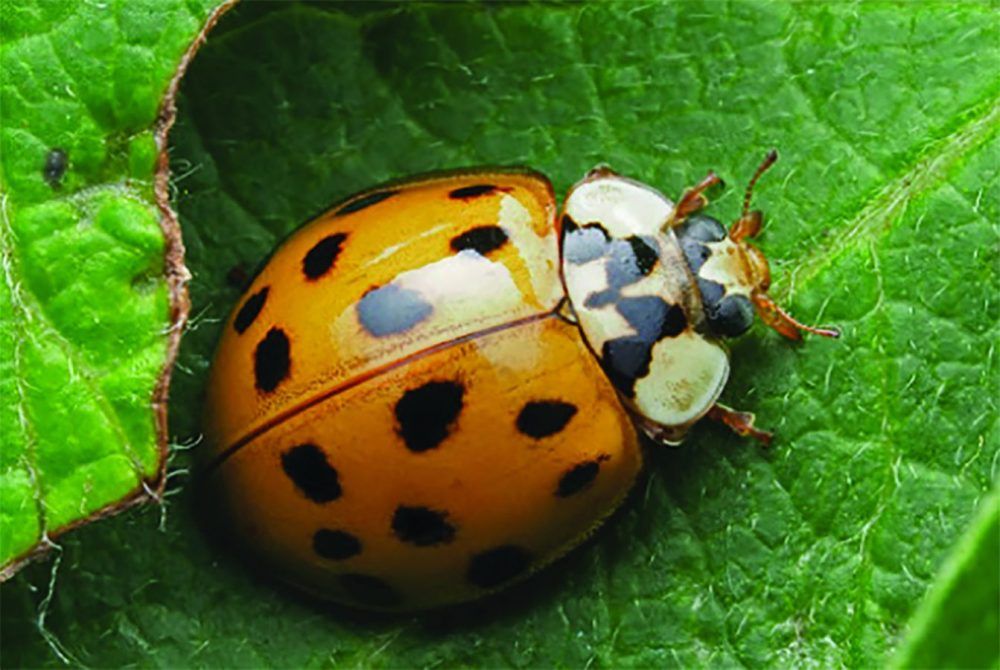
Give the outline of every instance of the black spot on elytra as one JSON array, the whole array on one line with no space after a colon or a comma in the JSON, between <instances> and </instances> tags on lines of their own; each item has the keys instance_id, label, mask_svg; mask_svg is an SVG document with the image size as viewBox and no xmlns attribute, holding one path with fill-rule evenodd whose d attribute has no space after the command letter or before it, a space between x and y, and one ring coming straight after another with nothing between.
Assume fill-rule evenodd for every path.
<instances>
[{"instance_id":1,"label":"black spot on elytra","mask_svg":"<svg viewBox=\"0 0 1000 670\"><path fill-rule=\"evenodd\" d=\"M576 405L556 400L547 400L545 401L532 401L527 403L518 415L516 422L517 429L523 434L538 439L553 435L561 431L578 411Z\"/></svg>"},{"instance_id":2,"label":"black spot on elytra","mask_svg":"<svg viewBox=\"0 0 1000 670\"><path fill-rule=\"evenodd\" d=\"M426 507L400 505L395 511L392 521L392 529L397 538L404 542L420 546L430 546L451 542L454 538L456 530L454 526L447 522L447 513L442 511L430 509Z\"/></svg>"},{"instance_id":3,"label":"black spot on elytra","mask_svg":"<svg viewBox=\"0 0 1000 670\"><path fill-rule=\"evenodd\" d=\"M398 431L411 451L422 452L436 447L447 437L451 424L456 420L463 406L464 387L456 381L433 381L413 389L408 390L396 404L395 413L399 424Z\"/></svg>"},{"instance_id":4,"label":"black spot on elytra","mask_svg":"<svg viewBox=\"0 0 1000 670\"><path fill-rule=\"evenodd\" d=\"M675 337L684 331L687 325L687 319L681 307L668 303L658 296L622 297L615 306L618 311L635 330L639 338L651 344L665 337Z\"/></svg>"},{"instance_id":5,"label":"black spot on elytra","mask_svg":"<svg viewBox=\"0 0 1000 670\"><path fill-rule=\"evenodd\" d=\"M356 308L360 324L371 334L378 337L401 333L407 331L427 318L433 313L433 306L425 300L421 294L416 291L392 284L369 290L357 304Z\"/></svg>"},{"instance_id":6,"label":"black spot on elytra","mask_svg":"<svg viewBox=\"0 0 1000 670\"><path fill-rule=\"evenodd\" d=\"M381 579L370 575L355 573L342 574L338 579L341 586L349 598L358 604L373 607L391 607L399 605L402 601L401 595L387 583Z\"/></svg>"},{"instance_id":7,"label":"black spot on elytra","mask_svg":"<svg viewBox=\"0 0 1000 670\"><path fill-rule=\"evenodd\" d=\"M651 357L652 343L637 336L626 336L606 341L602 347L601 364L607 375L617 389L629 398L634 397L636 381L648 374Z\"/></svg>"},{"instance_id":8,"label":"black spot on elytra","mask_svg":"<svg viewBox=\"0 0 1000 670\"><path fill-rule=\"evenodd\" d=\"M609 234L600 223L590 223L580 228L569 216L563 216L563 235L562 250L564 259L572 264L580 265L601 257L608 251L609 241Z\"/></svg>"},{"instance_id":9,"label":"black spot on elytra","mask_svg":"<svg viewBox=\"0 0 1000 670\"><path fill-rule=\"evenodd\" d=\"M254 369L256 385L259 390L266 392L272 392L282 380L286 378L290 369L290 342L284 331L276 327L272 327L256 347L254 357Z\"/></svg>"},{"instance_id":10,"label":"black spot on elytra","mask_svg":"<svg viewBox=\"0 0 1000 670\"><path fill-rule=\"evenodd\" d=\"M502 227L492 225L473 228L457 236L451 240L451 248L456 252L467 250L472 250L483 256L487 256L491 252L502 247L509 239Z\"/></svg>"},{"instance_id":11,"label":"black spot on elytra","mask_svg":"<svg viewBox=\"0 0 1000 670\"><path fill-rule=\"evenodd\" d=\"M265 286L247 299L238 312L233 322L233 326L237 333L242 334L249 328L260 313L266 301L269 291L269 287Z\"/></svg>"},{"instance_id":12,"label":"black spot on elytra","mask_svg":"<svg viewBox=\"0 0 1000 670\"><path fill-rule=\"evenodd\" d=\"M342 491L337 470L329 463L323 450L315 444L306 443L291 448L282 454L281 459L283 470L296 487L309 499L320 504L333 501L341 497Z\"/></svg>"},{"instance_id":13,"label":"black spot on elytra","mask_svg":"<svg viewBox=\"0 0 1000 670\"><path fill-rule=\"evenodd\" d=\"M43 178L50 187L54 189L60 188L62 179L68 167L68 156L66 152L59 148L54 148L47 152L43 166L42 173Z\"/></svg>"},{"instance_id":14,"label":"black spot on elytra","mask_svg":"<svg viewBox=\"0 0 1000 670\"><path fill-rule=\"evenodd\" d=\"M466 574L467 580L474 585L486 589L498 586L522 574L529 568L531 560L530 554L522 548L514 545L503 545L474 555L471 559Z\"/></svg>"},{"instance_id":15,"label":"black spot on elytra","mask_svg":"<svg viewBox=\"0 0 1000 670\"><path fill-rule=\"evenodd\" d=\"M348 559L361 553L362 547L360 540L352 534L341 530L320 529L313 535L313 548L315 553L325 559L338 561Z\"/></svg>"},{"instance_id":16,"label":"black spot on elytra","mask_svg":"<svg viewBox=\"0 0 1000 670\"><path fill-rule=\"evenodd\" d=\"M623 240L615 240L611 242L611 250L610 257L606 265L606 269L608 284L612 289L618 289L636 282L649 274L652 270L659 258L658 246L655 240L649 237L632 236Z\"/></svg>"},{"instance_id":17,"label":"black spot on elytra","mask_svg":"<svg viewBox=\"0 0 1000 670\"><path fill-rule=\"evenodd\" d=\"M399 190L390 190L375 192L358 198L346 204L335 212L335 216L342 216L359 211L379 203L399 193Z\"/></svg>"},{"instance_id":18,"label":"black spot on elytra","mask_svg":"<svg viewBox=\"0 0 1000 670\"><path fill-rule=\"evenodd\" d=\"M343 233L336 233L325 237L316 243L305 256L302 262L303 272L308 280L316 280L328 272L334 265L342 249L343 243L348 236Z\"/></svg>"},{"instance_id":19,"label":"black spot on elytra","mask_svg":"<svg viewBox=\"0 0 1000 670\"><path fill-rule=\"evenodd\" d=\"M495 185L485 184L479 184L452 190L449 194L449 198L454 199L467 199L491 194L498 189Z\"/></svg>"},{"instance_id":20,"label":"black spot on elytra","mask_svg":"<svg viewBox=\"0 0 1000 670\"><path fill-rule=\"evenodd\" d=\"M559 497L567 497L576 494L588 487L596 478L600 469L600 462L610 459L606 454L596 459L579 463L565 472L562 476L557 486L555 495Z\"/></svg>"}]
</instances>

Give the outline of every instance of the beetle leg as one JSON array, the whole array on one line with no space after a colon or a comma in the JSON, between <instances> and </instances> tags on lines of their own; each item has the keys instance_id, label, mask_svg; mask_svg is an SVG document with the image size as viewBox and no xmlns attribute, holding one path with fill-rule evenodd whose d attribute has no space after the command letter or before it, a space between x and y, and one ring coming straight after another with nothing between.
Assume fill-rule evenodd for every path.
<instances>
[{"instance_id":1,"label":"beetle leg","mask_svg":"<svg viewBox=\"0 0 1000 670\"><path fill-rule=\"evenodd\" d=\"M716 402L706 415L709 419L719 422L725 425L737 434L743 437L751 437L759 441L765 446L770 446L774 434L759 429L754 426L755 416L751 413L738 411Z\"/></svg>"},{"instance_id":2,"label":"beetle leg","mask_svg":"<svg viewBox=\"0 0 1000 670\"><path fill-rule=\"evenodd\" d=\"M691 424L680 426L665 426L649 419L643 416L640 412L633 410L630 412L637 427L648 437L654 442L663 446L676 447L681 445Z\"/></svg>"},{"instance_id":3,"label":"beetle leg","mask_svg":"<svg viewBox=\"0 0 1000 670\"><path fill-rule=\"evenodd\" d=\"M675 207L673 213L663 229L669 229L679 224L689 215L704 208L709 203L703 192L714 186L723 184L722 180L711 170L704 179L693 187L686 190Z\"/></svg>"},{"instance_id":4,"label":"beetle leg","mask_svg":"<svg viewBox=\"0 0 1000 670\"><path fill-rule=\"evenodd\" d=\"M802 324L782 309L765 293L761 291L753 291L751 298L757 312L765 324L772 328L788 339L795 341L801 340L801 332L809 332L814 334L832 338L840 338L840 331L835 329L819 328Z\"/></svg>"}]
</instances>

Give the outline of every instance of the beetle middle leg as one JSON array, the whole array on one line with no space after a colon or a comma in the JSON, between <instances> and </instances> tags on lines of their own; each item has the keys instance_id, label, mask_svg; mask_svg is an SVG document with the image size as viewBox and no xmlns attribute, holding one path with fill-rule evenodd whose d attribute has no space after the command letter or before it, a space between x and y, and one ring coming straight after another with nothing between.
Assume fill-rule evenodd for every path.
<instances>
[{"instance_id":1,"label":"beetle middle leg","mask_svg":"<svg viewBox=\"0 0 1000 670\"><path fill-rule=\"evenodd\" d=\"M770 446L773 439L773 434L759 429L754 426L755 417L752 413L739 411L716 402L706 414L707 418L725 425L738 435L742 437L751 437L759 441L765 446Z\"/></svg>"}]
</instances>

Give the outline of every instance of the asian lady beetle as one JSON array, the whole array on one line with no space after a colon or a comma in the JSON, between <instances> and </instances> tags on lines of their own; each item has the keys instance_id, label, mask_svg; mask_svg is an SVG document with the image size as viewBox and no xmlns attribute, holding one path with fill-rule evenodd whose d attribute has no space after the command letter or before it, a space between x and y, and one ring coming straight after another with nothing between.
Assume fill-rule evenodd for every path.
<instances>
[{"instance_id":1,"label":"asian lady beetle","mask_svg":"<svg viewBox=\"0 0 1000 670\"><path fill-rule=\"evenodd\" d=\"M770 301L767 260L745 241L760 230L762 217L748 208L753 183L777 157L772 151L750 183L742 215L727 232L717 220L698 213L707 203L702 192L720 181L712 173L675 204L657 191L600 166L572 188L559 219L550 181L533 171L482 170L423 177L356 195L319 216L285 241L252 283L225 326L208 383L206 426L210 487L235 537L290 583L326 598L371 609L414 610L474 599L524 577L578 545L621 502L643 464L636 427L658 442L674 444L704 415L765 441L771 436L753 427L752 416L716 403L730 371L722 339L746 332L755 312L784 336L798 340L800 331L837 334L800 325Z\"/></svg>"}]
</instances>

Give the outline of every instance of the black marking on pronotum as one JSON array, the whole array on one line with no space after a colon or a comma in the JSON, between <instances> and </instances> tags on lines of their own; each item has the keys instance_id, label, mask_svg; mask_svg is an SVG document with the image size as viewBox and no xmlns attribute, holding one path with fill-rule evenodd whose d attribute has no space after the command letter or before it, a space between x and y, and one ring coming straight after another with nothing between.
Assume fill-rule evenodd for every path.
<instances>
[{"instance_id":1,"label":"black marking on pronotum","mask_svg":"<svg viewBox=\"0 0 1000 670\"><path fill-rule=\"evenodd\" d=\"M306 443L294 447L284 452L281 456L282 469L299 491L313 502L321 504L336 500L343 494L337 470L331 465L322 449L315 444Z\"/></svg>"},{"instance_id":2,"label":"black marking on pronotum","mask_svg":"<svg viewBox=\"0 0 1000 670\"><path fill-rule=\"evenodd\" d=\"M415 452L422 452L436 447L447 437L451 425L457 418L463 407L464 386L456 381L432 381L418 387L408 390L396 404L395 412L398 423L398 432L403 439L408 449Z\"/></svg>"},{"instance_id":3,"label":"black marking on pronotum","mask_svg":"<svg viewBox=\"0 0 1000 670\"><path fill-rule=\"evenodd\" d=\"M341 252L343 243L348 236L344 233L337 233L327 236L317 242L305 255L302 262L303 272L308 280L316 280L328 272L335 264L337 258Z\"/></svg>"},{"instance_id":4,"label":"black marking on pronotum","mask_svg":"<svg viewBox=\"0 0 1000 670\"><path fill-rule=\"evenodd\" d=\"M485 225L473 228L453 238L450 243L453 251L458 252L465 250L472 250L483 256L487 256L491 252L501 248L508 240L508 235L501 226L491 225Z\"/></svg>"},{"instance_id":5,"label":"black marking on pronotum","mask_svg":"<svg viewBox=\"0 0 1000 670\"><path fill-rule=\"evenodd\" d=\"M372 335L379 337L405 332L426 319L433 313L433 306L418 292L392 283L382 287L371 289L358 301L356 308L360 324Z\"/></svg>"},{"instance_id":6,"label":"black marking on pronotum","mask_svg":"<svg viewBox=\"0 0 1000 670\"><path fill-rule=\"evenodd\" d=\"M468 199L478 197L485 195L491 194L497 190L497 186L489 184L478 184L452 190L449 194L449 198L454 199Z\"/></svg>"},{"instance_id":7,"label":"black marking on pronotum","mask_svg":"<svg viewBox=\"0 0 1000 670\"><path fill-rule=\"evenodd\" d=\"M681 307L667 303L658 296L624 297L616 303L616 308L635 330L636 334L606 341L602 347L601 364L612 383L627 397L634 397L636 381L648 375L654 344L665 337L676 337L686 329L688 321Z\"/></svg>"},{"instance_id":8,"label":"black marking on pronotum","mask_svg":"<svg viewBox=\"0 0 1000 670\"><path fill-rule=\"evenodd\" d=\"M630 236L625 240L631 247L635 264L638 271L642 276L648 276L659 260L658 246L656 240L647 236Z\"/></svg>"},{"instance_id":9,"label":"black marking on pronotum","mask_svg":"<svg viewBox=\"0 0 1000 670\"><path fill-rule=\"evenodd\" d=\"M357 573L342 574L338 579L340 585L349 598L359 604L374 607L392 607L400 604L402 599L398 592L382 579L370 575Z\"/></svg>"},{"instance_id":10,"label":"black marking on pronotum","mask_svg":"<svg viewBox=\"0 0 1000 670\"><path fill-rule=\"evenodd\" d=\"M408 506L400 505L395 511L391 524L393 532L401 541L423 547L447 543L453 540L457 529L447 521L448 514L444 511L436 510L421 506Z\"/></svg>"},{"instance_id":11,"label":"black marking on pronotum","mask_svg":"<svg viewBox=\"0 0 1000 670\"><path fill-rule=\"evenodd\" d=\"M610 257L606 264L606 271L609 287L617 289L635 283L651 272L659 257L658 246L655 240L649 237L632 236L623 240L615 240L611 242L611 250Z\"/></svg>"},{"instance_id":12,"label":"black marking on pronotum","mask_svg":"<svg viewBox=\"0 0 1000 670\"><path fill-rule=\"evenodd\" d=\"M351 201L340 208L335 212L335 216L341 216L359 211L379 203L399 193L399 190L382 191L374 192Z\"/></svg>"},{"instance_id":13,"label":"black marking on pronotum","mask_svg":"<svg viewBox=\"0 0 1000 670\"><path fill-rule=\"evenodd\" d=\"M665 337L675 337L684 331L687 325L687 320L682 308L677 305L669 304L658 296L641 296L639 297L623 297L616 304L616 309L635 330L638 336L643 340L651 344Z\"/></svg>"},{"instance_id":14,"label":"black marking on pronotum","mask_svg":"<svg viewBox=\"0 0 1000 670\"><path fill-rule=\"evenodd\" d=\"M563 217L563 240L562 249L565 260L574 265L580 265L601 257L607 253L610 238L608 233L600 223L589 223L582 227L577 226L567 215ZM567 226L567 220L571 225Z\"/></svg>"},{"instance_id":15,"label":"black marking on pronotum","mask_svg":"<svg viewBox=\"0 0 1000 670\"><path fill-rule=\"evenodd\" d=\"M362 545L359 539L352 534L342 530L320 529L313 535L313 548L315 553L325 559L339 561L348 559L361 553Z\"/></svg>"},{"instance_id":16,"label":"black marking on pronotum","mask_svg":"<svg viewBox=\"0 0 1000 670\"><path fill-rule=\"evenodd\" d=\"M522 574L529 568L531 561L531 555L524 549L514 545L502 545L477 554L471 558L466 575L467 580L474 585L481 588L487 589L496 587Z\"/></svg>"},{"instance_id":17,"label":"black marking on pronotum","mask_svg":"<svg viewBox=\"0 0 1000 670\"><path fill-rule=\"evenodd\" d=\"M606 289L589 294L584 301L584 306L591 309L603 307L614 302L619 296L619 291L614 289Z\"/></svg>"},{"instance_id":18,"label":"black marking on pronotum","mask_svg":"<svg viewBox=\"0 0 1000 670\"><path fill-rule=\"evenodd\" d=\"M269 286L265 286L246 300L238 312L233 322L233 326L238 334L244 333L252 324L260 313L266 301L269 291Z\"/></svg>"},{"instance_id":19,"label":"black marking on pronotum","mask_svg":"<svg viewBox=\"0 0 1000 670\"><path fill-rule=\"evenodd\" d=\"M53 148L47 152L42 170L42 174L43 178L50 187L57 190L61 185L61 180L65 173L68 167L68 155L63 149L57 148Z\"/></svg>"},{"instance_id":20,"label":"black marking on pronotum","mask_svg":"<svg viewBox=\"0 0 1000 670\"><path fill-rule=\"evenodd\" d=\"M282 329L273 326L256 347L254 355L254 366L255 382L258 389L265 392L272 392L282 380L286 378L290 369L290 343L288 337Z\"/></svg>"},{"instance_id":21,"label":"black marking on pronotum","mask_svg":"<svg viewBox=\"0 0 1000 670\"><path fill-rule=\"evenodd\" d=\"M582 462L572 467L563 474L557 486L555 495L559 497L568 497L582 491L591 485L599 473L601 462L609 460L610 456L604 454L595 459Z\"/></svg>"},{"instance_id":22,"label":"black marking on pronotum","mask_svg":"<svg viewBox=\"0 0 1000 670\"><path fill-rule=\"evenodd\" d=\"M530 401L523 407L516 420L516 427L520 432L533 438L540 439L561 432L578 411L576 405L556 400Z\"/></svg>"},{"instance_id":23,"label":"black marking on pronotum","mask_svg":"<svg viewBox=\"0 0 1000 670\"><path fill-rule=\"evenodd\" d=\"M607 340L602 347L601 364L609 378L618 390L628 397L635 397L635 382L648 374L651 357L652 343L638 336L626 336L614 339Z\"/></svg>"}]
</instances>

